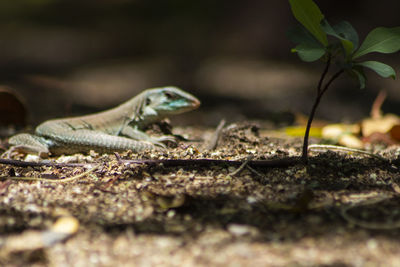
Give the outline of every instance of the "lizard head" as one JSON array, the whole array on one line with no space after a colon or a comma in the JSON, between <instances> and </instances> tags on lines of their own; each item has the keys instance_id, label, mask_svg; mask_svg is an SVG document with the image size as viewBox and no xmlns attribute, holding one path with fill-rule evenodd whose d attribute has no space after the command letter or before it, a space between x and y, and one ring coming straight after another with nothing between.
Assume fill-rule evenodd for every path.
<instances>
[{"instance_id":1,"label":"lizard head","mask_svg":"<svg viewBox=\"0 0 400 267\"><path fill-rule=\"evenodd\" d=\"M142 108L142 116L147 117L163 117L167 116L171 114L178 114L198 108L200 104L200 102L197 98L190 94L176 87L170 86L166 87L150 89L145 91L145 96Z\"/></svg>"}]
</instances>

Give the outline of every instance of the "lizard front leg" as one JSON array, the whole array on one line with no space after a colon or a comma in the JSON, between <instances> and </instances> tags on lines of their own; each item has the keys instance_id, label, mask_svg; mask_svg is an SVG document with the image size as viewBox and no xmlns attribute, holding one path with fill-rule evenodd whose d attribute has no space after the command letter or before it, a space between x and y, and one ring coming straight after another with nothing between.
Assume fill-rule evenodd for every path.
<instances>
[{"instance_id":1,"label":"lizard front leg","mask_svg":"<svg viewBox=\"0 0 400 267\"><path fill-rule=\"evenodd\" d=\"M121 134L135 140L143 140L151 143L157 146L159 146L163 148L166 148L165 144L161 142L167 141L176 142L175 137L171 136L165 135L158 137L154 137L150 136L136 128L128 125L121 130Z\"/></svg>"}]
</instances>

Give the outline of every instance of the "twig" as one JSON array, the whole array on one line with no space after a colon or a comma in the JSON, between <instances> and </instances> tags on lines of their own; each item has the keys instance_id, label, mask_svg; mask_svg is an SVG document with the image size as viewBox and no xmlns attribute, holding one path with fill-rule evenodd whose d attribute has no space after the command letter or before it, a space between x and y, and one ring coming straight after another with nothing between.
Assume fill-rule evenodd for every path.
<instances>
[{"instance_id":1,"label":"twig","mask_svg":"<svg viewBox=\"0 0 400 267\"><path fill-rule=\"evenodd\" d=\"M251 155L249 156L248 156L246 160L234 171L228 174L231 176L234 176L240 172L246 167L249 162L249 161L255 156Z\"/></svg>"},{"instance_id":2,"label":"twig","mask_svg":"<svg viewBox=\"0 0 400 267\"><path fill-rule=\"evenodd\" d=\"M0 177L0 179L23 180L21 181L42 181L59 183L70 182L74 180L78 179L87 175L93 172L99 168L100 167L100 163L92 168L82 173L68 178L62 179L56 179L40 177L22 177L14 176L4 177Z\"/></svg>"},{"instance_id":3,"label":"twig","mask_svg":"<svg viewBox=\"0 0 400 267\"><path fill-rule=\"evenodd\" d=\"M223 119L222 119L214 132L207 146L208 151L209 150L215 150L218 144L218 140L219 141L222 130L225 125L226 121Z\"/></svg>"},{"instance_id":4,"label":"twig","mask_svg":"<svg viewBox=\"0 0 400 267\"><path fill-rule=\"evenodd\" d=\"M374 158L384 161L388 161L388 160L376 154L366 151L358 149L340 146L332 145L317 144L313 144L308 146L308 150L311 151L312 151L335 150L343 152L354 153L360 154L367 155Z\"/></svg>"},{"instance_id":5,"label":"twig","mask_svg":"<svg viewBox=\"0 0 400 267\"><path fill-rule=\"evenodd\" d=\"M249 170L262 178L266 178L266 175L263 174L259 172L253 168L251 167L247 164L247 166L246 166Z\"/></svg>"},{"instance_id":6,"label":"twig","mask_svg":"<svg viewBox=\"0 0 400 267\"><path fill-rule=\"evenodd\" d=\"M372 106L370 114L371 118L375 119L379 119L382 115L381 107L386 98L387 94L386 91L383 91L381 90L375 99Z\"/></svg>"},{"instance_id":7,"label":"twig","mask_svg":"<svg viewBox=\"0 0 400 267\"><path fill-rule=\"evenodd\" d=\"M61 167L86 167L94 164L89 163L64 163L48 162L44 161L40 162L30 162L17 160L0 158L0 164L13 165L11 166L22 167L37 167L42 166Z\"/></svg>"},{"instance_id":8,"label":"twig","mask_svg":"<svg viewBox=\"0 0 400 267\"><path fill-rule=\"evenodd\" d=\"M148 159L143 159L131 160L121 159L121 163L132 164L138 164L157 165L161 164L166 167L183 166L192 166L194 165L199 166L222 165L235 166L239 166L243 164L243 161L239 160L233 160L211 159L154 159L156 160ZM302 163L299 157L288 157L286 158L282 158L266 160L250 160L247 164L252 167L286 167Z\"/></svg>"},{"instance_id":9,"label":"twig","mask_svg":"<svg viewBox=\"0 0 400 267\"><path fill-rule=\"evenodd\" d=\"M122 159L120 155L118 154L120 153L114 152L114 154L116 158L118 163L121 164L122 163Z\"/></svg>"}]
</instances>

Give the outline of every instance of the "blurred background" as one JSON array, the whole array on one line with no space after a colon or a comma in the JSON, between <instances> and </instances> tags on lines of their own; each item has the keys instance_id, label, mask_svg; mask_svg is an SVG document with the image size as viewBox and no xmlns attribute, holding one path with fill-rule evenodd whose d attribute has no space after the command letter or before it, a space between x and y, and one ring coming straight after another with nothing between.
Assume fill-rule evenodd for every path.
<instances>
[{"instance_id":1,"label":"blurred background","mask_svg":"<svg viewBox=\"0 0 400 267\"><path fill-rule=\"evenodd\" d=\"M19 106L3 95L1 115L4 121L11 117L23 124L35 125L46 119L87 113L102 110L122 103L146 88L169 85L176 85L198 96L202 102L202 107L198 111L182 116L184 123L214 126L223 118L233 121L253 119L289 123L295 113L308 113L315 95L315 88L323 67L321 63L303 63L290 50L293 46L286 37L286 31L296 23L290 11L288 1L277 0L273 1L204 0L200 1L174 0L156 1L146 0L26 0L10 1L2 0L0 4L0 84L3 91L12 92L22 100L24 107ZM388 90L388 97L383 107L385 112L399 113L400 90L398 81L381 78L374 73L368 72L367 89L360 90L356 82L344 77L340 78L327 93L321 104L316 117L336 121L354 121L368 115L374 98L380 90ZM361 41L371 29L380 26L392 27L400 25L399 13L400 2L385 0L378 1L368 0L315 1L332 24L345 20L349 21L359 33ZM370 59L380 60L393 66L399 75L400 57L398 53L384 56L373 55ZM25 107L27 116L22 114Z\"/></svg>"}]
</instances>

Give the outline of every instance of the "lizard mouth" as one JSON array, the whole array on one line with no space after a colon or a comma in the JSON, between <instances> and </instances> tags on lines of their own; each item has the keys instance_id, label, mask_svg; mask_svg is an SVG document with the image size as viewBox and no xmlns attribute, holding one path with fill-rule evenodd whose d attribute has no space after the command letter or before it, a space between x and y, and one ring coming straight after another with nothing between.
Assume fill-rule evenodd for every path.
<instances>
[{"instance_id":1,"label":"lizard mouth","mask_svg":"<svg viewBox=\"0 0 400 267\"><path fill-rule=\"evenodd\" d=\"M192 99L191 106L193 109L197 109L200 105L200 101L196 98L195 97Z\"/></svg>"},{"instance_id":2,"label":"lizard mouth","mask_svg":"<svg viewBox=\"0 0 400 267\"><path fill-rule=\"evenodd\" d=\"M182 112L190 111L196 109L200 106L201 103L200 102L196 97L192 96L192 97L188 99L191 101L184 101L187 102L183 104L181 108Z\"/></svg>"},{"instance_id":3,"label":"lizard mouth","mask_svg":"<svg viewBox=\"0 0 400 267\"><path fill-rule=\"evenodd\" d=\"M185 92L186 93L182 96L173 100L168 103L168 108L166 109L169 109L175 113L175 114L190 111L198 108L201 104L199 100L194 96L190 94Z\"/></svg>"},{"instance_id":4,"label":"lizard mouth","mask_svg":"<svg viewBox=\"0 0 400 267\"><path fill-rule=\"evenodd\" d=\"M197 98L193 97L194 98L186 99L180 99L173 102L175 103L170 103L170 107L171 106L175 107L172 109L174 113L181 113L189 111L196 109L200 106L200 102Z\"/></svg>"}]
</instances>

